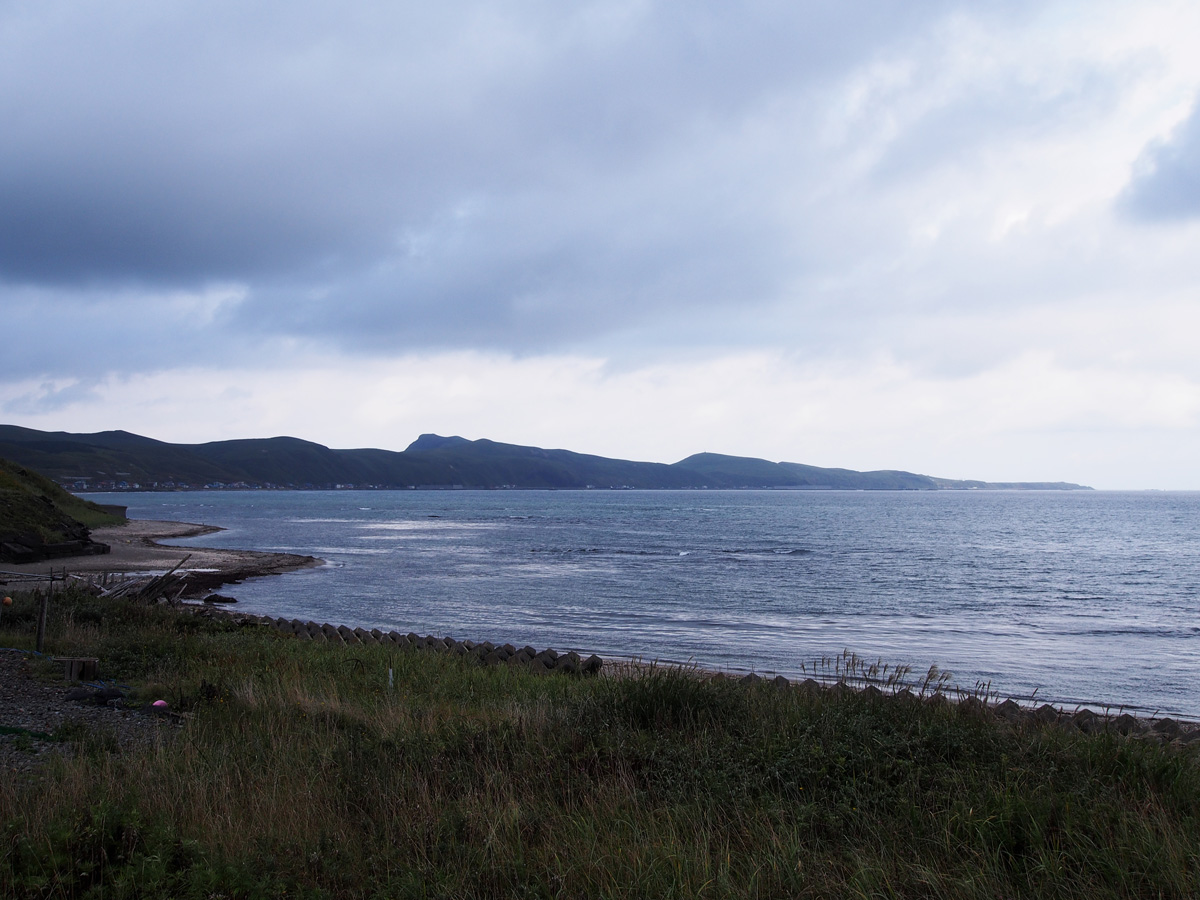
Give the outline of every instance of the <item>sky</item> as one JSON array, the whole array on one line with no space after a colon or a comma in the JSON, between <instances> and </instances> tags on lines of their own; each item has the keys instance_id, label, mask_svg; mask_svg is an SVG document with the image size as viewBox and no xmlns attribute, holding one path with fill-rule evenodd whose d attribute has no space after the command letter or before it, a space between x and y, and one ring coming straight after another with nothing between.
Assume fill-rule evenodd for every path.
<instances>
[{"instance_id":1,"label":"sky","mask_svg":"<svg viewBox=\"0 0 1200 900\"><path fill-rule=\"evenodd\" d=\"M334 447L403 448L425 431L668 463L704 451L865 470L891 468L960 479L1073 481L1108 489L1200 489L1200 3L912 0L509 2L227 2L0 0L0 422L53 431L126 430L177 443L290 434Z\"/></svg>"}]
</instances>

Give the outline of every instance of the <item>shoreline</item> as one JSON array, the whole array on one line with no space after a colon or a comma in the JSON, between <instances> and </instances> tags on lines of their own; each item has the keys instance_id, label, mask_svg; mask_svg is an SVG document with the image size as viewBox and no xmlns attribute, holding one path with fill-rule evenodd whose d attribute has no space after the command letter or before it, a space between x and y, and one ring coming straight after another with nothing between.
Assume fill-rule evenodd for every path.
<instances>
[{"instance_id":1,"label":"shoreline","mask_svg":"<svg viewBox=\"0 0 1200 900\"><path fill-rule=\"evenodd\" d=\"M112 547L109 554L72 557L0 566L0 584L18 584L24 576L31 579L56 573L81 576L163 574L187 559L177 572L187 576L187 586L181 598L195 602L225 585L238 584L250 578L274 575L325 565L325 560L309 555L253 550L176 546L161 541L201 536L227 530L220 526L173 521L132 519L121 525L93 529L92 538ZM837 681L829 672L785 675L749 664L724 668L701 666L690 660L655 659L617 654L604 656L605 663L633 669L676 668L714 676L739 679L784 677L797 683L807 677L830 683ZM1049 700L1055 707L1099 710L1106 714L1130 713L1145 722L1158 718L1162 711L1145 707L1089 701ZM235 607L204 606L220 614L260 618ZM1004 695L1008 699L1033 706L1034 697ZM1182 714L1179 720L1200 725L1199 716ZM951 692L964 693L961 688L947 684L942 687Z\"/></svg>"},{"instance_id":2,"label":"shoreline","mask_svg":"<svg viewBox=\"0 0 1200 900\"><path fill-rule=\"evenodd\" d=\"M1074 703L1048 700L1036 704L1033 699L982 695L948 683L888 682L870 677L863 671L844 670L836 676L811 674L803 678L705 668L694 664L620 656L591 656L585 660L586 650L554 651L479 641L391 631L268 616L202 604L185 604L199 615L229 617L241 627L266 627L302 641L345 647L375 644L401 651L473 656L483 665L533 668L537 674L548 674L563 660L573 658L573 665L564 671L572 675L599 675L612 678L646 677L656 672L677 673L702 681L726 681L764 685L813 693L847 691L895 701L959 707L1012 726L1032 722L1090 733L1107 732L1182 746L1200 742L1200 720L1193 716L1161 715L1140 709L1097 703Z\"/></svg>"},{"instance_id":3,"label":"shoreline","mask_svg":"<svg viewBox=\"0 0 1200 900\"><path fill-rule=\"evenodd\" d=\"M711 668L689 661L610 654L599 656L593 649L572 647L555 654L573 656L578 662L589 655L601 661L596 670L607 677L640 677L656 672L683 673L702 681L719 680L770 684L778 688L864 692L879 696L967 706L992 713L1011 724L1030 717L1046 724L1072 725L1083 731L1106 730L1110 724L1124 722L1122 734L1133 733L1127 723L1136 720L1142 733L1154 732L1162 722L1170 732L1167 739L1182 738L1182 743L1200 742L1200 716L1097 701L1076 701L1005 694L999 691L980 694L949 682L926 682L923 686L920 679L891 682L870 676L863 670L845 669L836 674L815 672L788 675L754 668ZM231 607L189 601L182 606L200 615L228 617L241 627L265 626L302 640L333 644L394 644L398 649L452 652L475 652L486 644L489 650L502 648L488 641L391 631L343 623L339 625L249 612ZM507 657L522 651L506 643ZM489 663L510 664L518 661L503 658ZM524 647L533 656L540 656L532 647Z\"/></svg>"},{"instance_id":4,"label":"shoreline","mask_svg":"<svg viewBox=\"0 0 1200 900\"><path fill-rule=\"evenodd\" d=\"M279 574L324 565L324 560L311 556L277 552L200 547L184 547L161 543L166 540L195 537L226 530L218 526L169 521L132 519L123 524L92 529L92 540L110 545L110 552L106 554L62 558L28 563L3 565L0 583L5 582L5 574L33 578L63 571L69 575L146 574L167 572L186 559L179 571L188 575L188 596L196 596L224 585L240 583L248 578Z\"/></svg>"}]
</instances>

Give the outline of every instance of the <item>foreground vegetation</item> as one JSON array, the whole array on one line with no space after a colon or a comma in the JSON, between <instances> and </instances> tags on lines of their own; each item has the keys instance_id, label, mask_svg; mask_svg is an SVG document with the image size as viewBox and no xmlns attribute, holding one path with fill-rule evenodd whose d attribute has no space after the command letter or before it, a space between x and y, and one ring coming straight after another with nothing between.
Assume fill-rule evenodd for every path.
<instances>
[{"instance_id":1,"label":"foreground vegetation","mask_svg":"<svg viewBox=\"0 0 1200 900\"><path fill-rule=\"evenodd\" d=\"M479 667L460 657L396 651L383 646L327 647L184 612L71 596L55 600L49 650L100 657L105 675L136 685L142 702L164 697L189 717L175 740L147 751L116 755L103 734L86 735L76 755L49 763L37 779L6 777L0 787L0 893L12 897L980 897L1200 897L1200 766L1194 753L1121 738L1027 725L1012 729L963 710L831 691L813 694L660 670L634 678L538 676L516 669ZM0 623L0 646L31 646L32 602L22 596Z\"/></svg>"}]
</instances>

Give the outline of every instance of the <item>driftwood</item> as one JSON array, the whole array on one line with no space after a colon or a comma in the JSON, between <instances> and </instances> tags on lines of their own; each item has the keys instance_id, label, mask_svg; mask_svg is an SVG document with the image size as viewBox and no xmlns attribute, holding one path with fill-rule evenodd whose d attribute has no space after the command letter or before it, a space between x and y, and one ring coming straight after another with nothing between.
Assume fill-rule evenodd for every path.
<instances>
[{"instance_id":1,"label":"driftwood","mask_svg":"<svg viewBox=\"0 0 1200 900\"><path fill-rule=\"evenodd\" d=\"M64 581L66 577L76 577L68 576L64 573L57 573L53 571L45 573L20 572L0 570L0 584L29 582L56 581Z\"/></svg>"},{"instance_id":2,"label":"driftwood","mask_svg":"<svg viewBox=\"0 0 1200 900\"><path fill-rule=\"evenodd\" d=\"M152 577L138 576L125 579L113 585L101 589L99 596L112 599L129 598L139 602L153 602L170 595L172 600L178 600L186 588L187 573L176 575L177 570L192 556L188 554L167 572L161 575Z\"/></svg>"},{"instance_id":3,"label":"driftwood","mask_svg":"<svg viewBox=\"0 0 1200 900\"><path fill-rule=\"evenodd\" d=\"M164 574L151 579L142 590L134 596L139 600L152 601L164 596L168 591L180 586L187 575L175 576L175 572L190 558L191 554L188 554Z\"/></svg>"}]
</instances>

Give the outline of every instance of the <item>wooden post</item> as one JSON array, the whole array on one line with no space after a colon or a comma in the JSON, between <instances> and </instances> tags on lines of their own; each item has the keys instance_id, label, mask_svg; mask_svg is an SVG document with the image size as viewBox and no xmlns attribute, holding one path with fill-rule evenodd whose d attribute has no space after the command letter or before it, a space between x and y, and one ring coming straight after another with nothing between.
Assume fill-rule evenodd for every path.
<instances>
[{"instance_id":1,"label":"wooden post","mask_svg":"<svg viewBox=\"0 0 1200 900\"><path fill-rule=\"evenodd\" d=\"M48 612L49 597L48 593L43 595L40 591L35 591L35 596L39 601L39 615L37 624L36 639L36 648L38 653L42 653L44 649L45 632Z\"/></svg>"},{"instance_id":2,"label":"wooden post","mask_svg":"<svg viewBox=\"0 0 1200 900\"><path fill-rule=\"evenodd\" d=\"M70 681L94 681L98 679L98 658L84 658L64 657L56 660L64 665L64 677Z\"/></svg>"}]
</instances>

